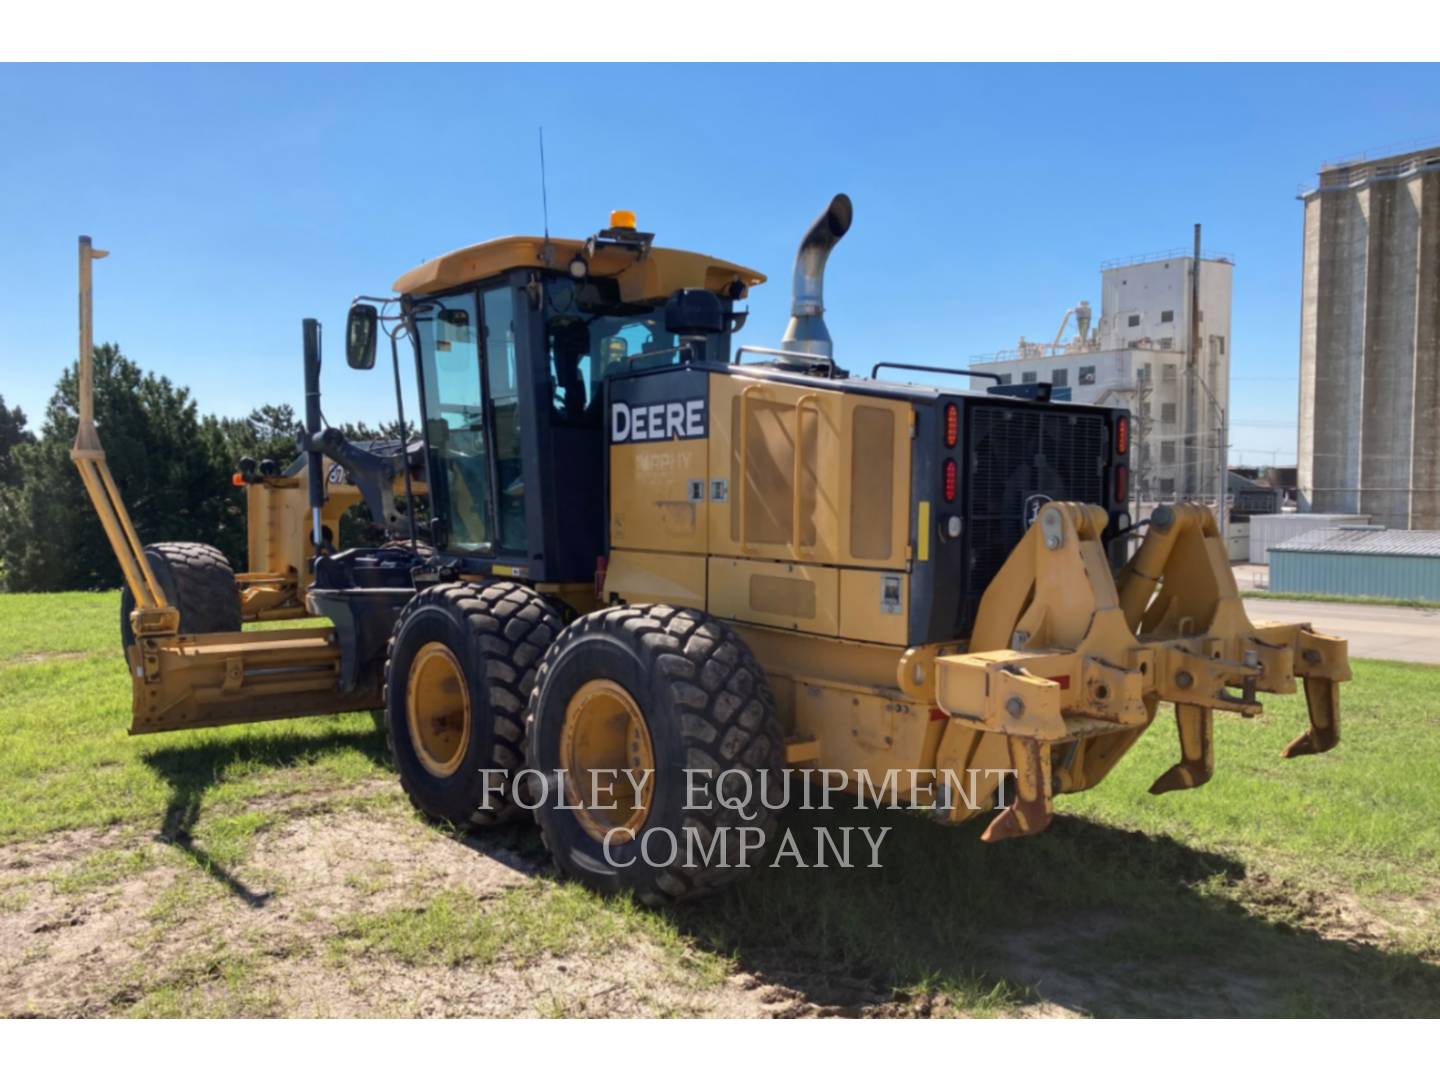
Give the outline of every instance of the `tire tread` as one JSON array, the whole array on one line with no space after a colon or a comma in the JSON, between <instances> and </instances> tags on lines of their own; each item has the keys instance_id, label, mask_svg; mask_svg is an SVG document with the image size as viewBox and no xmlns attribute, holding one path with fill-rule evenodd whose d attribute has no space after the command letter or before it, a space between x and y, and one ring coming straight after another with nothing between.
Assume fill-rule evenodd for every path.
<instances>
[{"instance_id":1,"label":"tire tread","mask_svg":"<svg viewBox=\"0 0 1440 1080\"><path fill-rule=\"evenodd\" d=\"M557 657L568 644L586 635L606 631L629 637L648 666L665 673L678 719L685 767L710 769L716 777L731 769L761 771L767 782L776 779L784 765L783 741L768 678L747 645L724 623L700 611L663 604L633 604L599 610L573 621L558 637L549 655ZM671 866L656 875L651 887L636 891L637 900L650 906L703 897L723 888L748 871L748 867L703 866L690 868ZM778 826L778 812L765 807L763 798L748 808L757 816L744 821L712 799L706 808L687 810L682 824L707 840L718 827L744 825L762 828L767 850ZM532 761L538 759L537 708L551 664L541 661L526 711L527 742ZM554 840L541 816L542 838L553 855Z\"/></svg>"},{"instance_id":2,"label":"tire tread","mask_svg":"<svg viewBox=\"0 0 1440 1080\"><path fill-rule=\"evenodd\" d=\"M187 634L238 632L241 628L241 605L235 574L225 555L213 546L197 542L170 541L145 545L144 553L157 577L169 577L160 582L168 603L180 613L180 633ZM134 643L128 617L134 606L134 599L127 585L122 591L121 610L122 645Z\"/></svg>"},{"instance_id":3,"label":"tire tread","mask_svg":"<svg viewBox=\"0 0 1440 1080\"><path fill-rule=\"evenodd\" d=\"M396 631L416 609L428 606L450 607L461 616L467 632L477 641L487 661L482 677L487 688L494 731L492 763L495 768L521 769L525 760L523 709L535 680L539 657L562 630L561 620L543 595L522 583L498 580L487 582L459 582L434 586L417 593L402 610L396 622ZM526 812L515 806L508 783L495 801L501 805L494 809L475 808L464 821L452 822L463 828L483 827L522 817ZM387 648L383 682L387 717L389 709L391 663L397 634L393 633ZM527 662L520 649L528 646L535 657ZM407 791L413 806L424 812L412 794Z\"/></svg>"}]
</instances>

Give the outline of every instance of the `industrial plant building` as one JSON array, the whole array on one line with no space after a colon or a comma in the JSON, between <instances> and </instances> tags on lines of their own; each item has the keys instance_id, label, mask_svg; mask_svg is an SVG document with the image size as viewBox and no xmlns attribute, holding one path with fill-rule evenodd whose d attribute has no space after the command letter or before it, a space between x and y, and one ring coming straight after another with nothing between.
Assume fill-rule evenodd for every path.
<instances>
[{"instance_id":1,"label":"industrial plant building","mask_svg":"<svg viewBox=\"0 0 1440 1080\"><path fill-rule=\"evenodd\" d=\"M1096 324L1088 300L1067 311L1054 341L1039 343L1021 338L1017 348L972 360L971 370L996 375L1005 383L1051 383L1054 398L1128 407L1133 415L1135 449L1132 458L1133 495L1141 504L1187 498L1214 503L1223 486L1223 450L1232 345L1230 330L1233 259L1220 255L1200 258L1198 284L1192 282L1193 252L1185 249L1101 264L1101 311ZM1192 341L1192 284L1198 287L1199 305ZM990 379L972 378L972 389L990 385ZM1188 377L1191 349L1196 357L1193 380Z\"/></svg>"},{"instance_id":2,"label":"industrial plant building","mask_svg":"<svg viewBox=\"0 0 1440 1080\"><path fill-rule=\"evenodd\" d=\"M1440 147L1416 152L1322 167L1315 187L1303 193L1304 225L1299 414L1299 499L1301 510L1329 513L1364 513L1377 524L1402 529L1440 529Z\"/></svg>"}]
</instances>

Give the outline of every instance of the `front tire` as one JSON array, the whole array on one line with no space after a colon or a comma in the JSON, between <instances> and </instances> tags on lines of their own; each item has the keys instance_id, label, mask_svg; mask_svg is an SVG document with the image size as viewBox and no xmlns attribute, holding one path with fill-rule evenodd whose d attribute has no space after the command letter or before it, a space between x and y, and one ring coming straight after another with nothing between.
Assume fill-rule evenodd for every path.
<instances>
[{"instance_id":1,"label":"front tire","mask_svg":"<svg viewBox=\"0 0 1440 1080\"><path fill-rule=\"evenodd\" d=\"M442 584L419 592L401 612L390 642L385 669L385 700L388 737L402 785L414 806L428 817L465 829L494 824L520 815L513 798L512 781L523 760L523 712L542 656L560 631L562 622L542 595L516 582Z\"/></svg>"},{"instance_id":2,"label":"front tire","mask_svg":"<svg viewBox=\"0 0 1440 1080\"><path fill-rule=\"evenodd\" d=\"M527 716L527 764L547 777L549 789L535 811L545 842L561 872L602 893L630 892L647 905L701 897L733 883L762 861L776 830L775 796L783 766L783 743L767 678L747 646L730 628L702 612L658 604L612 607L580 618L561 634L541 665Z\"/></svg>"}]
</instances>

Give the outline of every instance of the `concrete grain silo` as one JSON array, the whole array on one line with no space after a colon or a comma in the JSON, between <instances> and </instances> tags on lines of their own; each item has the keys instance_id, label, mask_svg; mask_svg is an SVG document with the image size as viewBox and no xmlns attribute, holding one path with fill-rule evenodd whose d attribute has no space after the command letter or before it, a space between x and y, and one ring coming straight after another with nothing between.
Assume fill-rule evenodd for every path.
<instances>
[{"instance_id":1,"label":"concrete grain silo","mask_svg":"<svg viewBox=\"0 0 1440 1080\"><path fill-rule=\"evenodd\" d=\"M1299 410L1299 498L1302 511L1369 514L1375 523L1395 528L1440 529L1440 148L1322 167L1317 185L1304 193L1304 239Z\"/></svg>"}]
</instances>

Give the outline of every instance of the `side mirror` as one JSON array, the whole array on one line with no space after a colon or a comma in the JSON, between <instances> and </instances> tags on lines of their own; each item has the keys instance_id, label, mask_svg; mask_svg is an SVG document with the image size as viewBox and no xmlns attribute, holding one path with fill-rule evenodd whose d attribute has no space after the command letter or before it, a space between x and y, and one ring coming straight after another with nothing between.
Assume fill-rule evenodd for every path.
<instances>
[{"instance_id":1,"label":"side mirror","mask_svg":"<svg viewBox=\"0 0 1440 1080\"><path fill-rule=\"evenodd\" d=\"M374 367L378 332L378 310L371 304L355 304L350 308L347 320L346 347L346 357L348 366L354 369L367 370Z\"/></svg>"}]
</instances>

